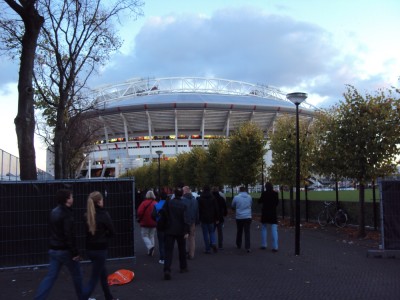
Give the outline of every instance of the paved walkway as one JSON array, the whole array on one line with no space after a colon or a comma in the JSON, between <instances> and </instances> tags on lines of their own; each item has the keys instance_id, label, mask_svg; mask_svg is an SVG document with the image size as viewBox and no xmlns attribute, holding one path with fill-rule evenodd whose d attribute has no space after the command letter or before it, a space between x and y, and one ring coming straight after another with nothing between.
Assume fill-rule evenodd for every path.
<instances>
[{"instance_id":1,"label":"paved walkway","mask_svg":"<svg viewBox=\"0 0 400 300\"><path fill-rule=\"evenodd\" d=\"M203 245L200 227L197 227L197 247L196 258L189 262L189 273L179 274L178 258L174 257L171 282L163 280L162 265L158 264L158 255L151 257L146 255L143 243L136 229L136 263L126 260L108 262L108 268L110 272L123 268L133 270L136 278L129 284L112 287L113 294L121 300L134 299L207 299L211 300L236 299L361 299L400 299L400 259L367 257L367 250L379 247L376 241L349 240L340 234L332 227L327 229L313 228L301 228L301 256L294 256L294 228L279 227L280 248L278 253L273 253L269 250L260 250L260 231L258 222L253 222L251 231L252 253L247 253L243 250L237 250L234 243L236 227L234 219L228 219L225 224L225 249L216 254L209 255L203 254ZM32 299L35 290L46 272L46 268L36 269L28 269L0 271L0 285L2 293L1 299ZM66 269L64 269L51 293L50 299L65 300L75 299L72 284ZM98 285L93 296L98 300L103 298L101 289ZM83 265L84 274L88 274L90 265Z\"/></svg>"}]
</instances>

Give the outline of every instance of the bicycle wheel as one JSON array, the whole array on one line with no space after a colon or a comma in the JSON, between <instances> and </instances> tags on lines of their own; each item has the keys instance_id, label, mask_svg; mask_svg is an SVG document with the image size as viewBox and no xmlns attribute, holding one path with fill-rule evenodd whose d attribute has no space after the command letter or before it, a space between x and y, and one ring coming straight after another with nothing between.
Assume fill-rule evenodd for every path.
<instances>
[{"instance_id":1,"label":"bicycle wheel","mask_svg":"<svg viewBox=\"0 0 400 300\"><path fill-rule=\"evenodd\" d=\"M321 227L325 227L329 222L330 219L329 214L327 210L324 210L320 212L318 216L318 222Z\"/></svg>"},{"instance_id":2,"label":"bicycle wheel","mask_svg":"<svg viewBox=\"0 0 400 300\"><path fill-rule=\"evenodd\" d=\"M340 228L342 228L346 226L348 218L347 219L347 214L341 209L340 209L336 212L335 216L334 221L335 219L335 225Z\"/></svg>"}]
</instances>

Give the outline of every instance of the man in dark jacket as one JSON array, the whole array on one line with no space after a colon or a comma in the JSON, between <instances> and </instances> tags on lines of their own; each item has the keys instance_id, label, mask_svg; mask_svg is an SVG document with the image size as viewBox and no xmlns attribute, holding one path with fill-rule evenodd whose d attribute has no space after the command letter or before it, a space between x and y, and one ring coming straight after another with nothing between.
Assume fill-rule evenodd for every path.
<instances>
[{"instance_id":1,"label":"man in dark jacket","mask_svg":"<svg viewBox=\"0 0 400 300\"><path fill-rule=\"evenodd\" d=\"M227 215L227 209L226 200L222 197L218 187L213 187L213 189L212 193L215 199L218 204L219 216L219 221L215 226L214 232L216 229L218 236L218 248L219 250L223 250L223 235L224 219Z\"/></svg>"},{"instance_id":2,"label":"man in dark jacket","mask_svg":"<svg viewBox=\"0 0 400 300\"><path fill-rule=\"evenodd\" d=\"M211 253L211 247L215 253L217 252L215 232L215 224L219 224L219 211L218 204L211 192L209 186L205 186L198 200L199 202L199 216L201 224L205 246L205 253L207 254Z\"/></svg>"},{"instance_id":3,"label":"man in dark jacket","mask_svg":"<svg viewBox=\"0 0 400 300\"><path fill-rule=\"evenodd\" d=\"M73 199L72 191L63 189L57 191L56 196L58 206L51 211L50 218L50 234L49 253L50 259L48 272L46 276L40 284L34 299L45 299L47 298L60 270L63 265L67 266L72 278L78 299L82 299L82 274L79 262L81 258L78 250L76 246L74 227L74 220L72 211Z\"/></svg>"},{"instance_id":4,"label":"man in dark jacket","mask_svg":"<svg viewBox=\"0 0 400 300\"><path fill-rule=\"evenodd\" d=\"M278 193L273 190L273 186L269 181L265 185L266 190L262 193L259 202L262 206L262 210L261 221L262 225L261 236L262 240L260 248L264 250L267 249L267 230L269 226L270 228L271 235L272 241L272 252L278 252L278 235L277 214L276 210L278 205Z\"/></svg>"},{"instance_id":5,"label":"man in dark jacket","mask_svg":"<svg viewBox=\"0 0 400 300\"><path fill-rule=\"evenodd\" d=\"M187 240L187 257L188 259L192 259L194 258L195 250L195 238L196 226L199 222L198 202L191 192L189 186L185 186L184 185L183 190L182 202L186 205L187 209L187 214L190 221L190 229L189 236Z\"/></svg>"},{"instance_id":6,"label":"man in dark jacket","mask_svg":"<svg viewBox=\"0 0 400 300\"><path fill-rule=\"evenodd\" d=\"M190 227L190 221L187 214L187 208L181 199L183 192L181 188L177 188L174 194L174 198L167 202L166 203L165 211L168 216L168 225L165 231L165 251L164 274L164 280L171 280L171 268L173 255L174 243L177 242L179 259L180 272L183 273L188 272L186 256L186 244L185 239L188 238Z\"/></svg>"}]
</instances>

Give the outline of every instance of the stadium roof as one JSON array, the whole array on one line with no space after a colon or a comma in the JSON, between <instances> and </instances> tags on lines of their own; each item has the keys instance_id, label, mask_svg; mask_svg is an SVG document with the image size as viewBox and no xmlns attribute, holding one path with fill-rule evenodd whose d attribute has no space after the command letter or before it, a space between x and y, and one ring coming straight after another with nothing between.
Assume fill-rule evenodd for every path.
<instances>
[{"instance_id":1,"label":"stadium roof","mask_svg":"<svg viewBox=\"0 0 400 300\"><path fill-rule=\"evenodd\" d=\"M98 89L95 93L96 101L96 109L86 114L88 118L99 118L103 123L109 137L125 136L125 132L130 136L158 136L176 134L229 135L229 131L234 129L241 123L245 121L252 121L256 123L266 132L270 129L276 118L283 114L295 114L295 105L286 98L286 94L276 88L229 80L185 77L182 78L138 79L116 85L112 85ZM301 118L313 118L315 108L304 102L300 107L299 111Z\"/></svg>"}]
</instances>

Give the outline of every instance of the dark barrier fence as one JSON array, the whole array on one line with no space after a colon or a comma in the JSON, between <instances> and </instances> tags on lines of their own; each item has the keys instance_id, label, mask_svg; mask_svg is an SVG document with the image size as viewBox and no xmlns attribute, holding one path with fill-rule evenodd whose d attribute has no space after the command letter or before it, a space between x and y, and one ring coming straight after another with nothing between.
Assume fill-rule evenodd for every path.
<instances>
[{"instance_id":1,"label":"dark barrier fence","mask_svg":"<svg viewBox=\"0 0 400 300\"><path fill-rule=\"evenodd\" d=\"M380 180L379 183L381 195L381 230L382 246L384 250L400 250L400 184L400 180Z\"/></svg>"},{"instance_id":2,"label":"dark barrier fence","mask_svg":"<svg viewBox=\"0 0 400 300\"><path fill-rule=\"evenodd\" d=\"M43 265L48 263L48 248L49 232L48 228L49 213L56 205L55 194L58 189L67 188L73 191L74 201L73 208L76 226L78 248L84 253L85 233L84 215L86 208L87 195L96 190L103 194L105 201L105 207L112 217L117 233L111 241L109 249L109 259L134 258L134 206L135 196L133 179L113 179L111 180L83 180L3 182L0 183L0 269Z\"/></svg>"}]
</instances>

